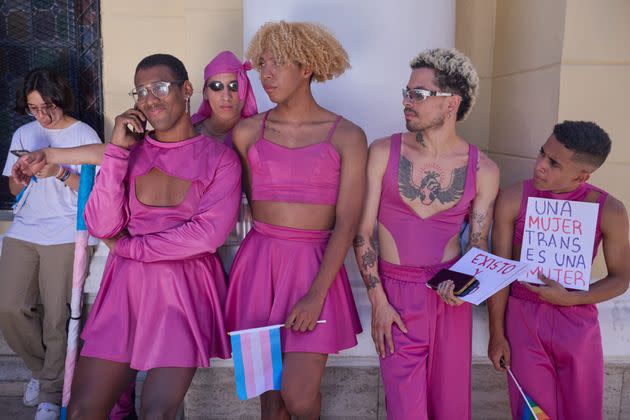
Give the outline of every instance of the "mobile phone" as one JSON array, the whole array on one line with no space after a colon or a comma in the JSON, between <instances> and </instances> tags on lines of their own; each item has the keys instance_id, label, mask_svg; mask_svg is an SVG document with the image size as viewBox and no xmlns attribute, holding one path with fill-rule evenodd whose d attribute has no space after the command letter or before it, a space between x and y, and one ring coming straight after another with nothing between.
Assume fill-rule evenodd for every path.
<instances>
[{"instance_id":1,"label":"mobile phone","mask_svg":"<svg viewBox=\"0 0 630 420\"><path fill-rule=\"evenodd\" d=\"M11 153L16 156L19 157L23 156L31 152L27 151L29 150L19 149L13 149L15 150L10 150Z\"/></svg>"},{"instance_id":2,"label":"mobile phone","mask_svg":"<svg viewBox=\"0 0 630 420\"><path fill-rule=\"evenodd\" d=\"M427 283L428 286L436 290L441 282L448 280L454 281L454 294L457 296L463 296L471 292L476 287L478 287L479 283L474 277L474 276L457 272L447 269L442 269L432 278Z\"/></svg>"}]
</instances>

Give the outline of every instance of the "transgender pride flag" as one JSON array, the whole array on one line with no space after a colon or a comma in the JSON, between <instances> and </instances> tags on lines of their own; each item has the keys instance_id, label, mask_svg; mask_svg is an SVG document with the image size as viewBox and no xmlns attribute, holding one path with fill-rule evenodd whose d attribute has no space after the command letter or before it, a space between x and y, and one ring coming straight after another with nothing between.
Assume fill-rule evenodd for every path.
<instances>
[{"instance_id":1,"label":"transgender pride flag","mask_svg":"<svg viewBox=\"0 0 630 420\"><path fill-rule=\"evenodd\" d=\"M269 390L281 390L282 363L280 329L284 324L230 332L237 395L240 400L245 400L259 395Z\"/></svg>"}]
</instances>

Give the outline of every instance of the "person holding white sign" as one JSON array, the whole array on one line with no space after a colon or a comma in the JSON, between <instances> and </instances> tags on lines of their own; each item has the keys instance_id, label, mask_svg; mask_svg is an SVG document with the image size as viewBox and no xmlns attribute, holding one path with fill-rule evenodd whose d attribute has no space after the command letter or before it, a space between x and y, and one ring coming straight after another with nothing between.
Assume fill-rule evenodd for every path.
<instances>
[{"instance_id":1,"label":"person holding white sign","mask_svg":"<svg viewBox=\"0 0 630 420\"><path fill-rule=\"evenodd\" d=\"M407 132L376 140L370 147L368 163L368 190L358 234L354 242L355 254L372 306L372 336L381 361L381 370L385 392L388 419L471 419L471 351L472 317L471 305L454 296L452 280L441 282L436 293L425 284L441 269L451 267L461 256L459 233L465 218L469 216L472 226L470 246L488 250L487 239L499 182L498 167L487 156L458 135L455 122L465 119L472 107L478 92L478 76L469 58L454 49L434 49L422 52L411 61L411 77L402 92ZM378 246L373 230L378 221Z\"/></svg>"},{"instance_id":2,"label":"person holding white sign","mask_svg":"<svg viewBox=\"0 0 630 420\"><path fill-rule=\"evenodd\" d=\"M521 250L526 229L526 210L529 197L595 203L599 209L592 249L592 259L602 241L608 275L585 290L568 291L561 283L575 282L575 276L562 275L557 283L541 272L539 276L542 286L516 282L489 299L490 331L488 355L497 370L511 369L526 393L553 419L601 419L603 415L603 383L604 377L603 354L596 304L613 298L626 292L630 279L630 245L628 239L628 215L622 202L587 182L591 174L603 164L610 151L611 142L606 132L593 122L566 121L555 126L552 134L541 148L531 179L524 181L501 192L496 205L492 241L494 253L502 257L525 260L532 256ZM525 404L513 382L508 380L513 418L520 418ZM557 230L569 235L576 234L581 225L578 219L576 223L557 223ZM579 242L567 241L568 247L577 247ZM541 235L541 241L546 241L545 236Z\"/></svg>"}]
</instances>

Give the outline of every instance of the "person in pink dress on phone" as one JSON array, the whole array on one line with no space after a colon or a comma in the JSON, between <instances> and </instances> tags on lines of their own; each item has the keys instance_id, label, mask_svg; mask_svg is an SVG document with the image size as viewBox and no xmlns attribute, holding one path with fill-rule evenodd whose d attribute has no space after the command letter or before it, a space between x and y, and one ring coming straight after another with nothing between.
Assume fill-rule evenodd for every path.
<instances>
[{"instance_id":1,"label":"person in pink dress on phone","mask_svg":"<svg viewBox=\"0 0 630 420\"><path fill-rule=\"evenodd\" d=\"M197 367L208 367L210 357L229 358L229 349L222 313L227 284L216 252L234 226L241 195L240 167L236 153L208 136L195 134L188 111L188 101L193 90L182 62L170 55L158 54L144 58L136 68L133 95L137 106L116 117L111 143L107 144L100 171L86 206L86 223L91 234L104 240L110 249L101 287L82 334L85 342L76 369L68 413L72 419L91 419L106 418L112 407L139 369L148 371L141 400L141 418L174 418ZM156 129L145 134L144 126L146 120Z\"/></svg>"}]
</instances>

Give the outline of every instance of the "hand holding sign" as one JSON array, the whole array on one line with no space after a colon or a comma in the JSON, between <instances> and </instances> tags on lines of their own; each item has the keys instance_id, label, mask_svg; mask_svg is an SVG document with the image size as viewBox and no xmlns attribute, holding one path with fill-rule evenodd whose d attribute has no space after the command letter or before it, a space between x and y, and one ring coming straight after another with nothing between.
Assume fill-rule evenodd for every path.
<instances>
[{"instance_id":1,"label":"hand holding sign","mask_svg":"<svg viewBox=\"0 0 630 420\"><path fill-rule=\"evenodd\" d=\"M543 300L555 305L564 306L571 306L575 305L574 299L576 295L568 291L567 289L557 282L550 279L540 272L538 278L545 284L541 286L533 286L527 283L523 283L527 289L535 293Z\"/></svg>"},{"instance_id":2,"label":"hand holding sign","mask_svg":"<svg viewBox=\"0 0 630 420\"><path fill-rule=\"evenodd\" d=\"M450 270L474 276L479 281L479 287L470 293L456 299L478 305L492 295L507 286L518 278L518 276L523 276L528 267L528 264L506 259L476 248L472 248L453 265Z\"/></svg>"}]
</instances>

